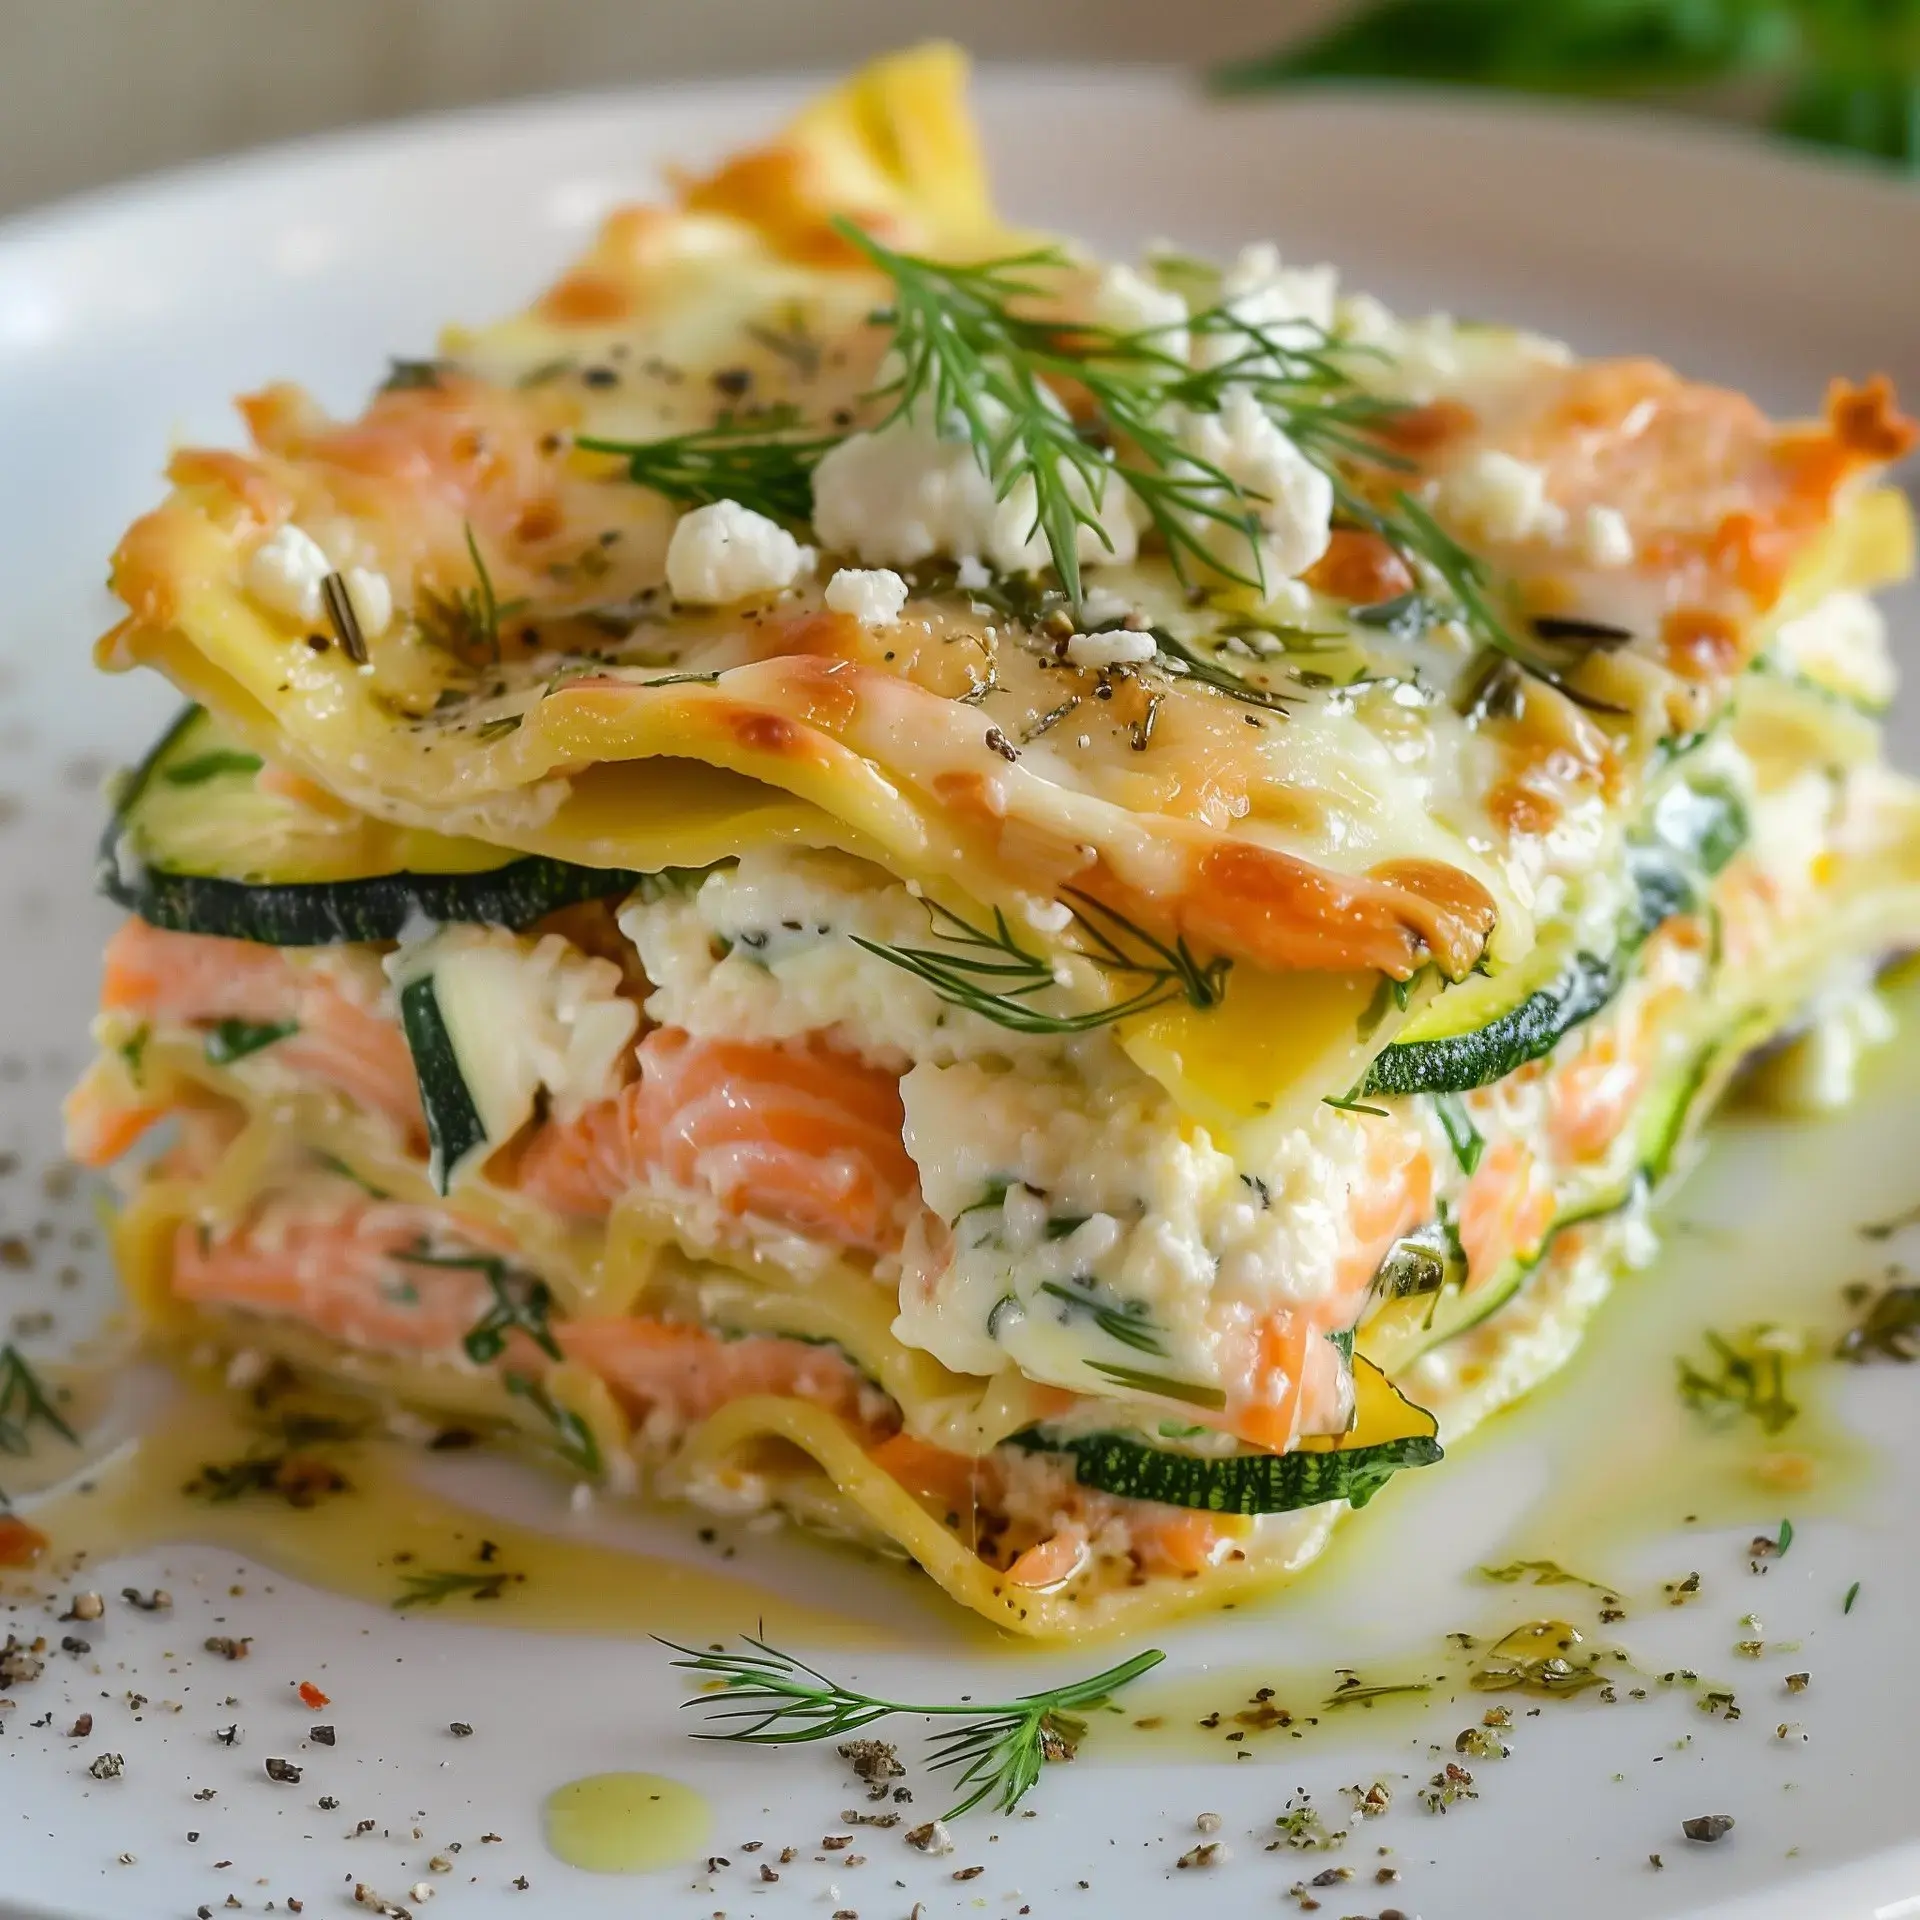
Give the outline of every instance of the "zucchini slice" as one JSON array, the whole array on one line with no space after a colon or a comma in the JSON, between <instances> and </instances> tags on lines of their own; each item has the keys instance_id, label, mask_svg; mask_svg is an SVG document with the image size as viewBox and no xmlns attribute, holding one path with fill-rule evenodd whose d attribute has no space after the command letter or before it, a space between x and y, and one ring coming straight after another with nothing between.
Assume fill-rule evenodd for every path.
<instances>
[{"instance_id":1,"label":"zucchini slice","mask_svg":"<svg viewBox=\"0 0 1920 1920\"><path fill-rule=\"evenodd\" d=\"M455 1172L470 1156L487 1148L488 1134L463 1072L461 1054L440 1008L432 974L412 980L400 991L399 1002L402 1027L413 1059L430 1144L429 1177L437 1193L447 1194Z\"/></svg>"},{"instance_id":2,"label":"zucchini slice","mask_svg":"<svg viewBox=\"0 0 1920 1920\"><path fill-rule=\"evenodd\" d=\"M1286 1454L1247 1451L1209 1457L1156 1446L1136 1435L1116 1432L1053 1438L1044 1427L1026 1429L1011 1440L1027 1450L1071 1454L1079 1484L1122 1497L1213 1512L1246 1515L1285 1512L1343 1499L1356 1508L1365 1505L1395 1472L1436 1463L1442 1456L1434 1416L1406 1399L1376 1366L1360 1357L1354 1360L1355 1422L1345 1435L1308 1437Z\"/></svg>"},{"instance_id":3,"label":"zucchini slice","mask_svg":"<svg viewBox=\"0 0 1920 1920\"><path fill-rule=\"evenodd\" d=\"M310 946L394 939L422 922L499 924L517 930L563 907L628 891L639 877L625 870L583 867L374 820L293 782L278 790L261 787L262 759L200 708L190 706L171 727L126 784L101 847L97 876L101 891L154 926L279 946Z\"/></svg>"},{"instance_id":4,"label":"zucchini slice","mask_svg":"<svg viewBox=\"0 0 1920 1920\"><path fill-rule=\"evenodd\" d=\"M386 964L399 994L402 1028L410 1049L431 1145L429 1176L444 1194L470 1163L515 1137L551 1098L570 1101L602 1098L618 1089L618 1064L632 1043L640 1017L637 1005L623 994L573 991L586 977L576 973L570 988L564 973L541 961L537 942L496 929L465 926L440 929L426 940L403 946ZM586 961L585 968L615 972L603 961Z\"/></svg>"},{"instance_id":5,"label":"zucchini slice","mask_svg":"<svg viewBox=\"0 0 1920 1920\"><path fill-rule=\"evenodd\" d=\"M1634 892L1610 953L1599 954L1548 938L1520 965L1493 976L1474 976L1445 992L1376 1057L1358 1091L1362 1096L1457 1092L1487 1085L1548 1054L1566 1033L1604 1008L1623 983L1636 950L1668 918L1692 909L1702 895L1704 882L1722 869L1747 838L1747 811L1737 795L1723 786L1676 781L1659 796L1627 854Z\"/></svg>"}]
</instances>

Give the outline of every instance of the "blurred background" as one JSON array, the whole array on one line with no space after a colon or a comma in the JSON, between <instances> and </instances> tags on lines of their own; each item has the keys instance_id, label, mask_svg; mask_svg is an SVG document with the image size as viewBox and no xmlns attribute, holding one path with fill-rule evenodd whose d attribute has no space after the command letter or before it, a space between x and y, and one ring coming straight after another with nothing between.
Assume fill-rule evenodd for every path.
<instances>
[{"instance_id":1,"label":"blurred background","mask_svg":"<svg viewBox=\"0 0 1920 1920\"><path fill-rule=\"evenodd\" d=\"M1342 0L1184 0L819 0L0 0L0 214L87 186L231 149L373 119L535 93L649 82L694 74L842 67L874 51L938 33L964 41L980 58L1208 63L1258 51L1330 18Z\"/></svg>"},{"instance_id":2,"label":"blurred background","mask_svg":"<svg viewBox=\"0 0 1920 1920\"><path fill-rule=\"evenodd\" d=\"M1626 94L1723 116L1769 121L1790 135L1913 167L1920 158L1920 0L964 0L345 0L0 0L0 214L120 178L268 141L427 110L546 92L782 68L837 69L879 49L938 33L963 41L982 59L1175 63L1248 87L1354 76L1450 81L1547 92Z\"/></svg>"}]
</instances>

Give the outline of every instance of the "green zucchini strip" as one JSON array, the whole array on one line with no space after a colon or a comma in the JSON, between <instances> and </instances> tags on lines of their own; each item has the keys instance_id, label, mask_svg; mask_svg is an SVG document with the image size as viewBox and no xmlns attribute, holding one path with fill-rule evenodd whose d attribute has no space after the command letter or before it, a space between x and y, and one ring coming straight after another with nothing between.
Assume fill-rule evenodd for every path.
<instances>
[{"instance_id":1,"label":"green zucchini strip","mask_svg":"<svg viewBox=\"0 0 1920 1920\"><path fill-rule=\"evenodd\" d=\"M1078 1484L1120 1497L1217 1513L1255 1515L1293 1511L1337 1500L1363 1507L1397 1471L1434 1464L1443 1457L1434 1416L1410 1402L1367 1360L1354 1361L1355 1409L1352 1429L1340 1436L1311 1436L1284 1455L1250 1450L1212 1457L1158 1446L1136 1434L1109 1431L1061 1438L1042 1426L1015 1433L1008 1443L1032 1451L1071 1456Z\"/></svg>"},{"instance_id":2,"label":"green zucchini strip","mask_svg":"<svg viewBox=\"0 0 1920 1920\"><path fill-rule=\"evenodd\" d=\"M564 907L628 892L640 877L625 869L584 867L540 856L499 855L498 865L454 871L398 871L326 880L313 879L316 849L327 845L323 824L303 822L296 802L263 798L254 783L263 763L201 709L190 706L165 733L130 779L107 830L97 864L99 890L158 928L278 946L313 946L396 940L426 924L493 924L517 931Z\"/></svg>"},{"instance_id":3,"label":"green zucchini strip","mask_svg":"<svg viewBox=\"0 0 1920 1920\"><path fill-rule=\"evenodd\" d=\"M1741 800L1724 787L1678 783L1655 802L1644 834L1628 848L1634 895L1611 952L1574 951L1550 978L1527 988L1534 970L1524 963L1513 971L1513 989L1524 996L1505 1005L1497 982L1469 981L1447 993L1376 1058L1357 1091L1362 1096L1458 1092L1489 1085L1550 1052L1565 1034L1603 1009L1625 983L1635 953L1664 921L1696 907L1706 881L1722 869L1746 839L1749 824ZM1491 1017L1460 1025L1467 1008L1483 1014L1490 1004L1501 1008Z\"/></svg>"}]
</instances>

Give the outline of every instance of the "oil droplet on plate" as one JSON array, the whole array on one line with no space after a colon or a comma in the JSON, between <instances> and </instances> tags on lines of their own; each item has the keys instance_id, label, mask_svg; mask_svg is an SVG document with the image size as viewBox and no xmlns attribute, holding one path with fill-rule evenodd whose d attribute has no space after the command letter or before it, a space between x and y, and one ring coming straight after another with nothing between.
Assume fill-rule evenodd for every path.
<instances>
[{"instance_id":1,"label":"oil droplet on plate","mask_svg":"<svg viewBox=\"0 0 1920 1920\"><path fill-rule=\"evenodd\" d=\"M542 1813L547 1848L561 1861L587 1871L608 1874L637 1874L671 1866L700 1855L707 1845L712 1813L703 1795L670 1777L641 1772L611 1772L584 1777L561 1786L548 1796Z\"/></svg>"}]
</instances>

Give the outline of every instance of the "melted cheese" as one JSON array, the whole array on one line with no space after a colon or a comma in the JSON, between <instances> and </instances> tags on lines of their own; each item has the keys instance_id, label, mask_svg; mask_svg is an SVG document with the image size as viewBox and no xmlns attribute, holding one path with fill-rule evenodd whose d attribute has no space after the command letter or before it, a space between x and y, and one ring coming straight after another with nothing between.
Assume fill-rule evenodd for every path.
<instances>
[{"instance_id":1,"label":"melted cheese","mask_svg":"<svg viewBox=\"0 0 1920 1920\"><path fill-rule=\"evenodd\" d=\"M130 612L102 657L159 664L286 760L372 815L595 863L690 864L777 838L856 849L919 881L994 902L1076 886L1252 971L1463 972L1483 956L1518 960L1536 937L1529 904L1543 881L1592 862L1593 834L1564 830L1585 811L1632 812L1654 726L1706 720L1771 607L1825 569L1853 583L1897 563L1905 521L1874 495L1838 543L1827 532L1904 431L1880 388L1836 393L1825 428L1774 428L1743 402L1640 363L1575 363L1497 329L1452 329L1412 445L1443 504L1462 473L1526 473L1572 529L1600 508L1640 560L1594 568L1531 520L1498 519L1483 543L1525 607L1623 617L1642 638L1581 665L1583 684L1633 722L1594 724L1535 685L1524 724L1490 729L1453 699L1471 654L1444 630L1418 643L1349 621L1355 600L1382 597L1342 549L1287 595L1302 627L1342 635L1340 674L1293 655L1286 718L1154 663L1110 677L1074 663L1049 635L921 579L898 621L874 628L823 603L823 574L755 571L759 595L713 610L665 600L673 506L573 437L642 438L685 431L747 401L871 428L887 331L869 321L885 286L833 221L864 220L897 244L961 260L1018 243L993 215L946 50L886 60L822 99L777 140L682 188L675 204L616 213L594 249L523 317L450 340L437 384L380 395L361 422L336 425L291 388L246 403L257 451L178 455L173 497L127 535L114 574ZM392 613L366 667L309 647L307 613L246 589L290 527L315 551L383 582ZM1230 583L1189 608L1162 554L1098 570L1112 605L1144 609L1202 654L1244 625L1252 603ZM1226 274L1225 294L1328 317L1333 285L1261 257ZM1216 1112L1257 1107L1190 1034L1164 1032L1146 1049ZM1097 310L1115 282L1075 262L1059 296ZM476 549L504 618L475 653ZM459 614L466 640L436 643Z\"/></svg>"}]
</instances>

